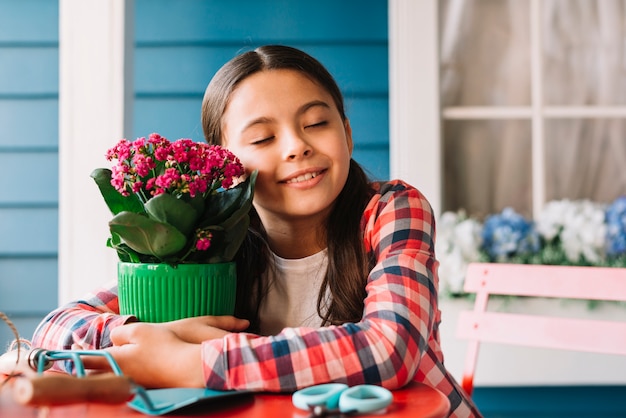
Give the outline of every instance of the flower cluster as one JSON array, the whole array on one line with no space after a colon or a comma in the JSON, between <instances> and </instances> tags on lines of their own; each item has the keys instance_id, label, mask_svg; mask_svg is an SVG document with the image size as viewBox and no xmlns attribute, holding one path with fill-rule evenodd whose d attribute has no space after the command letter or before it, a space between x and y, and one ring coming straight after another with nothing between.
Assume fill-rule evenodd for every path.
<instances>
[{"instance_id":1,"label":"flower cluster","mask_svg":"<svg viewBox=\"0 0 626 418\"><path fill-rule=\"evenodd\" d=\"M533 224L510 208L505 208L500 215L492 215L486 218L482 232L483 246L484 250L488 253L489 257L496 261L503 261L515 255L524 255L536 252L539 248L539 234L533 229Z\"/></svg>"},{"instance_id":2,"label":"flower cluster","mask_svg":"<svg viewBox=\"0 0 626 418\"><path fill-rule=\"evenodd\" d=\"M107 245L117 250L120 260L129 262L178 264L183 263L209 263L230 261L241 244L247 231L256 172L245 178L245 170L238 158L228 150L219 146L196 142L190 139L180 139L173 142L153 132L147 139L143 137L131 142L123 139L105 153L107 160L116 162L112 169L101 168L94 171L92 175L114 217L109 223L110 235Z\"/></svg>"},{"instance_id":3,"label":"flower cluster","mask_svg":"<svg viewBox=\"0 0 626 418\"><path fill-rule=\"evenodd\" d=\"M482 245L481 225L477 220L467 217L466 212L462 210L456 213L450 212L444 212L437 223L436 253L440 262L438 271L440 280L441 293L460 293L463 287L467 266L470 262L481 259L480 249Z\"/></svg>"},{"instance_id":4,"label":"flower cluster","mask_svg":"<svg viewBox=\"0 0 626 418\"><path fill-rule=\"evenodd\" d=\"M462 294L465 271L470 262L503 262L508 263L626 267L626 196L621 196L608 206L584 200L561 200L549 202L533 222L507 207L501 213L487 216L483 222L467 217L465 211L445 212L439 220L436 250L440 262L439 275L442 294Z\"/></svg>"},{"instance_id":5,"label":"flower cluster","mask_svg":"<svg viewBox=\"0 0 626 418\"><path fill-rule=\"evenodd\" d=\"M124 197L136 192L144 203L152 196L167 193L180 197L186 194L193 198L198 194L205 195L220 188L227 189L231 187L236 179L244 175L244 168L236 156L226 149L219 146L196 142L190 139L182 139L172 142L154 132L147 138L138 138L133 142L123 139L106 153L107 161L118 160L117 164L112 169L111 183Z\"/></svg>"}]
</instances>

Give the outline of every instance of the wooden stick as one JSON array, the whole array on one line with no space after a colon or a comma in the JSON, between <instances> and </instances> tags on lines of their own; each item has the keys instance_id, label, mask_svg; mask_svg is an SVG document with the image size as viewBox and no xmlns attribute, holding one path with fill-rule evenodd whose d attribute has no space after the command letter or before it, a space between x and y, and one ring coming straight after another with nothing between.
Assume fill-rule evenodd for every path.
<instances>
[{"instance_id":1,"label":"wooden stick","mask_svg":"<svg viewBox=\"0 0 626 418\"><path fill-rule=\"evenodd\" d=\"M36 406L52 406L86 402L113 404L119 404L129 401L134 395L132 382L128 377L120 376L110 373L104 373L80 378L64 374L42 375L31 378L16 378L12 390L15 401L23 405Z\"/></svg>"}]
</instances>

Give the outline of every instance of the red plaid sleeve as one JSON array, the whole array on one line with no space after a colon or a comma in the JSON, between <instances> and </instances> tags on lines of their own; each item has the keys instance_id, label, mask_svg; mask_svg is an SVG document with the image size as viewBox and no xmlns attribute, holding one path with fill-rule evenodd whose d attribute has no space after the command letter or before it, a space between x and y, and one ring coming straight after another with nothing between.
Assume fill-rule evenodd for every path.
<instances>
[{"instance_id":1,"label":"red plaid sleeve","mask_svg":"<svg viewBox=\"0 0 626 418\"><path fill-rule=\"evenodd\" d=\"M52 350L61 350L74 349L87 350L104 348L112 345L110 338L110 331L114 328L124 324L133 317L119 315L119 309L116 282L107 287L102 288L85 298L62 306L53 311L44 318L35 331L31 342L33 347L42 347ZM63 368L68 367L66 371L70 372L71 362L63 365L56 361L55 367Z\"/></svg>"}]
</instances>

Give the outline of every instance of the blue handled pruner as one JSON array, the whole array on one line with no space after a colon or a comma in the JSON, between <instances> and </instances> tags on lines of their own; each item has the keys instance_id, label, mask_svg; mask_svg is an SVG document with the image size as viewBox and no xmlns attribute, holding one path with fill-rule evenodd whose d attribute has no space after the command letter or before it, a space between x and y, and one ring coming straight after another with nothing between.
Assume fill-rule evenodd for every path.
<instances>
[{"instance_id":1,"label":"blue handled pruner","mask_svg":"<svg viewBox=\"0 0 626 418\"><path fill-rule=\"evenodd\" d=\"M330 383L313 386L294 392L292 399L293 405L300 409L310 411L312 417L320 417L327 416L331 414L342 414L349 415L376 411L384 408L391 404L393 398L392 393L388 390L379 386L365 384L349 387L345 384L339 383Z\"/></svg>"},{"instance_id":2,"label":"blue handled pruner","mask_svg":"<svg viewBox=\"0 0 626 418\"><path fill-rule=\"evenodd\" d=\"M209 404L225 397L249 396L251 392L241 391L220 391L203 388L175 388L147 390L131 382L129 397L132 396L132 400L128 402L128 407L148 415L163 415L201 404ZM51 367L53 362L62 360L73 361L76 373L76 377L88 379L86 371L80 356L101 356L107 359L115 375L123 377L122 371L111 354L103 350L63 350L57 351L34 348L28 358L28 363L31 368L41 374L47 369ZM96 399L99 392L104 398L113 391L104 389L100 390L93 390Z\"/></svg>"}]
</instances>

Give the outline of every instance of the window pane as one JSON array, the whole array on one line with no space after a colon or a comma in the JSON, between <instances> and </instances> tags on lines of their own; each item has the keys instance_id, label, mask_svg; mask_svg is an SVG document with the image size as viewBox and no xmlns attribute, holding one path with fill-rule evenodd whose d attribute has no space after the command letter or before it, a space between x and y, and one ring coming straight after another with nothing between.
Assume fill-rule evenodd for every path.
<instances>
[{"instance_id":1,"label":"window pane","mask_svg":"<svg viewBox=\"0 0 626 418\"><path fill-rule=\"evenodd\" d=\"M499 120L495 121L449 121L444 124L444 210L452 210L465 209L469 215L479 217L498 212L508 206L513 208L519 213L529 217L532 211L531 198L532 194L531 165L531 127L529 121L511 120Z\"/></svg>"},{"instance_id":2,"label":"window pane","mask_svg":"<svg viewBox=\"0 0 626 418\"><path fill-rule=\"evenodd\" d=\"M440 2L440 40L442 103L444 107L451 106L528 106L530 102L530 46L529 1L480 0L466 1L445 0Z\"/></svg>"},{"instance_id":3,"label":"window pane","mask_svg":"<svg viewBox=\"0 0 626 418\"><path fill-rule=\"evenodd\" d=\"M626 1L590 1L544 0L542 9L543 19L543 46L544 102L549 105L626 105L626 63L625 59L626 37Z\"/></svg>"},{"instance_id":4,"label":"window pane","mask_svg":"<svg viewBox=\"0 0 626 418\"><path fill-rule=\"evenodd\" d=\"M546 200L572 199L588 199L601 203L609 203L626 192L626 121L618 119L597 119L571 120L548 120L545 125L546 185Z\"/></svg>"}]
</instances>

